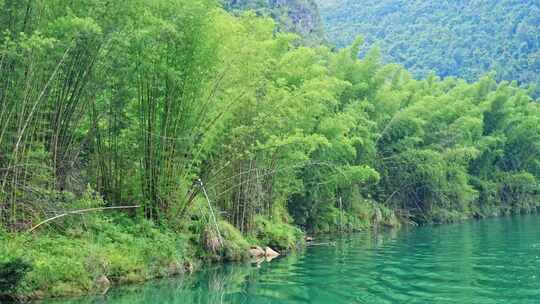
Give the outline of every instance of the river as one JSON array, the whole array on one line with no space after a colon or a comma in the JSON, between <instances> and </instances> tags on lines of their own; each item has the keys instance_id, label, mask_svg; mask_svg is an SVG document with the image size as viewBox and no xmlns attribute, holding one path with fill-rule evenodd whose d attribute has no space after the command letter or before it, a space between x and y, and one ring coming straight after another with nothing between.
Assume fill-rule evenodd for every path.
<instances>
[{"instance_id":1,"label":"river","mask_svg":"<svg viewBox=\"0 0 540 304\"><path fill-rule=\"evenodd\" d=\"M84 304L95 303L128 304L157 303L161 304L220 303L249 303L253 304L274 303L298 304L303 303L323 304L382 303L463 303L487 304L498 303L515 304L540 303L540 216L531 215L471 221L456 224L416 227L378 233L356 233L334 238L335 246L311 246L300 252L260 265L251 264L215 266L188 277L162 280L141 286L116 289L104 296L65 301L50 301L46 304Z\"/></svg>"}]
</instances>

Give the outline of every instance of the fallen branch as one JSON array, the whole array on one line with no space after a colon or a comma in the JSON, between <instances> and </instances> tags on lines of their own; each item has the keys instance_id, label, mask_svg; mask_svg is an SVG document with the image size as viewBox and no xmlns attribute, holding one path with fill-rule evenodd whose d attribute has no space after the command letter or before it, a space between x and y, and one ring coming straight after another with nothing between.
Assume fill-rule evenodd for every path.
<instances>
[{"instance_id":1,"label":"fallen branch","mask_svg":"<svg viewBox=\"0 0 540 304\"><path fill-rule=\"evenodd\" d=\"M39 223L33 227L27 232L31 233L32 232L42 225L57 219L60 218L64 217L68 215L79 214L96 211L110 210L113 209L133 209L141 207L139 206L141 205L137 205L133 206L124 206L106 207L94 208L86 209L71 211L58 215L43 221Z\"/></svg>"}]
</instances>

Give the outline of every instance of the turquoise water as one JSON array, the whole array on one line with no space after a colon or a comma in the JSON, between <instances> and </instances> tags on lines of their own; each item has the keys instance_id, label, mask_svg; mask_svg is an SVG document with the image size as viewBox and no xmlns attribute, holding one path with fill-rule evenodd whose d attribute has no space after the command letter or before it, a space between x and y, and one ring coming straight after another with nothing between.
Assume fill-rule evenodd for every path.
<instances>
[{"instance_id":1,"label":"turquoise water","mask_svg":"<svg viewBox=\"0 0 540 304\"><path fill-rule=\"evenodd\" d=\"M302 252L260 265L229 265L210 269L186 278L165 280L127 289L115 290L105 296L81 300L53 302L57 304L109 303L114 304L164 303L177 304L200 303L291 303L323 303L327 304L356 303L467 303L483 304L500 303L540 303L540 216L525 216L465 222L458 224L420 227L374 234L357 234L339 237L334 246L312 246Z\"/></svg>"}]
</instances>

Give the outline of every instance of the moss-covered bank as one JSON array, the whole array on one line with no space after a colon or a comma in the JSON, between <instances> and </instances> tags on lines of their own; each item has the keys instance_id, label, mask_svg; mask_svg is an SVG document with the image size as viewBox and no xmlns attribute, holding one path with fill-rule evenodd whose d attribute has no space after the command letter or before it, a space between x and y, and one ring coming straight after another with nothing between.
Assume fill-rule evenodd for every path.
<instances>
[{"instance_id":1,"label":"moss-covered bank","mask_svg":"<svg viewBox=\"0 0 540 304\"><path fill-rule=\"evenodd\" d=\"M65 297L101 293L113 286L142 282L157 278L187 274L208 263L248 260L250 246L268 246L282 253L290 252L304 245L305 232L281 218L256 217L250 233L244 235L226 220L218 219L217 224L194 213L186 224L164 223L160 225L122 213L117 212L108 214L86 214L66 217L32 233L25 232L11 233L0 230L0 282L3 298L21 301L54 297ZM377 225L398 226L399 221L394 212L367 204L355 213L336 213L334 217L323 223L318 230L309 233L328 233L340 230L346 231L365 230Z\"/></svg>"},{"instance_id":2,"label":"moss-covered bank","mask_svg":"<svg viewBox=\"0 0 540 304\"><path fill-rule=\"evenodd\" d=\"M285 223L275 223L261 218L256 230L259 234L243 235L233 226L224 220L219 221L220 238L216 246L212 247L209 232L215 231L212 224L204 224L194 221L187 227L180 229L173 229L166 225L158 226L149 221L135 221L126 216L117 214L112 216L99 215L85 218L69 219L37 233L16 233L0 232L0 288L3 298L24 301L31 299L84 295L104 292L111 286L142 282L152 279L189 273L204 264L219 261L237 261L247 259L249 246L256 245L264 246L269 245L281 251L291 250L303 242L303 231Z\"/></svg>"}]
</instances>

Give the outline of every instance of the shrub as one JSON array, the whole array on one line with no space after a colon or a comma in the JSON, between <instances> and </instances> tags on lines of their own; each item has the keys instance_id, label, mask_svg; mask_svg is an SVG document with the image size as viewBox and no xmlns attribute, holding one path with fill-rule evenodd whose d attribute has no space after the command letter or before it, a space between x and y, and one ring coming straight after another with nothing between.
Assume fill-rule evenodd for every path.
<instances>
[{"instance_id":1,"label":"shrub","mask_svg":"<svg viewBox=\"0 0 540 304\"><path fill-rule=\"evenodd\" d=\"M249 244L239 231L232 225L226 221L219 221L219 228L221 236L220 240L214 225L207 225L203 231L201 237L202 238L201 242L206 252L212 260L218 260L237 261L246 257Z\"/></svg>"},{"instance_id":2,"label":"shrub","mask_svg":"<svg viewBox=\"0 0 540 304\"><path fill-rule=\"evenodd\" d=\"M255 237L262 243L271 247L283 250L291 250L303 241L303 232L299 229L291 225L285 223L272 221L258 215L255 219Z\"/></svg>"},{"instance_id":3,"label":"shrub","mask_svg":"<svg viewBox=\"0 0 540 304\"><path fill-rule=\"evenodd\" d=\"M26 274L32 269L32 265L20 258L15 258L7 262L0 263L0 294L10 294L15 293L19 285Z\"/></svg>"},{"instance_id":4,"label":"shrub","mask_svg":"<svg viewBox=\"0 0 540 304\"><path fill-rule=\"evenodd\" d=\"M247 251L249 248L249 244L239 231L232 225L226 221L220 221L219 225L220 227L220 232L222 233L224 250L223 251L224 258L227 260L240 260L246 257Z\"/></svg>"}]
</instances>

